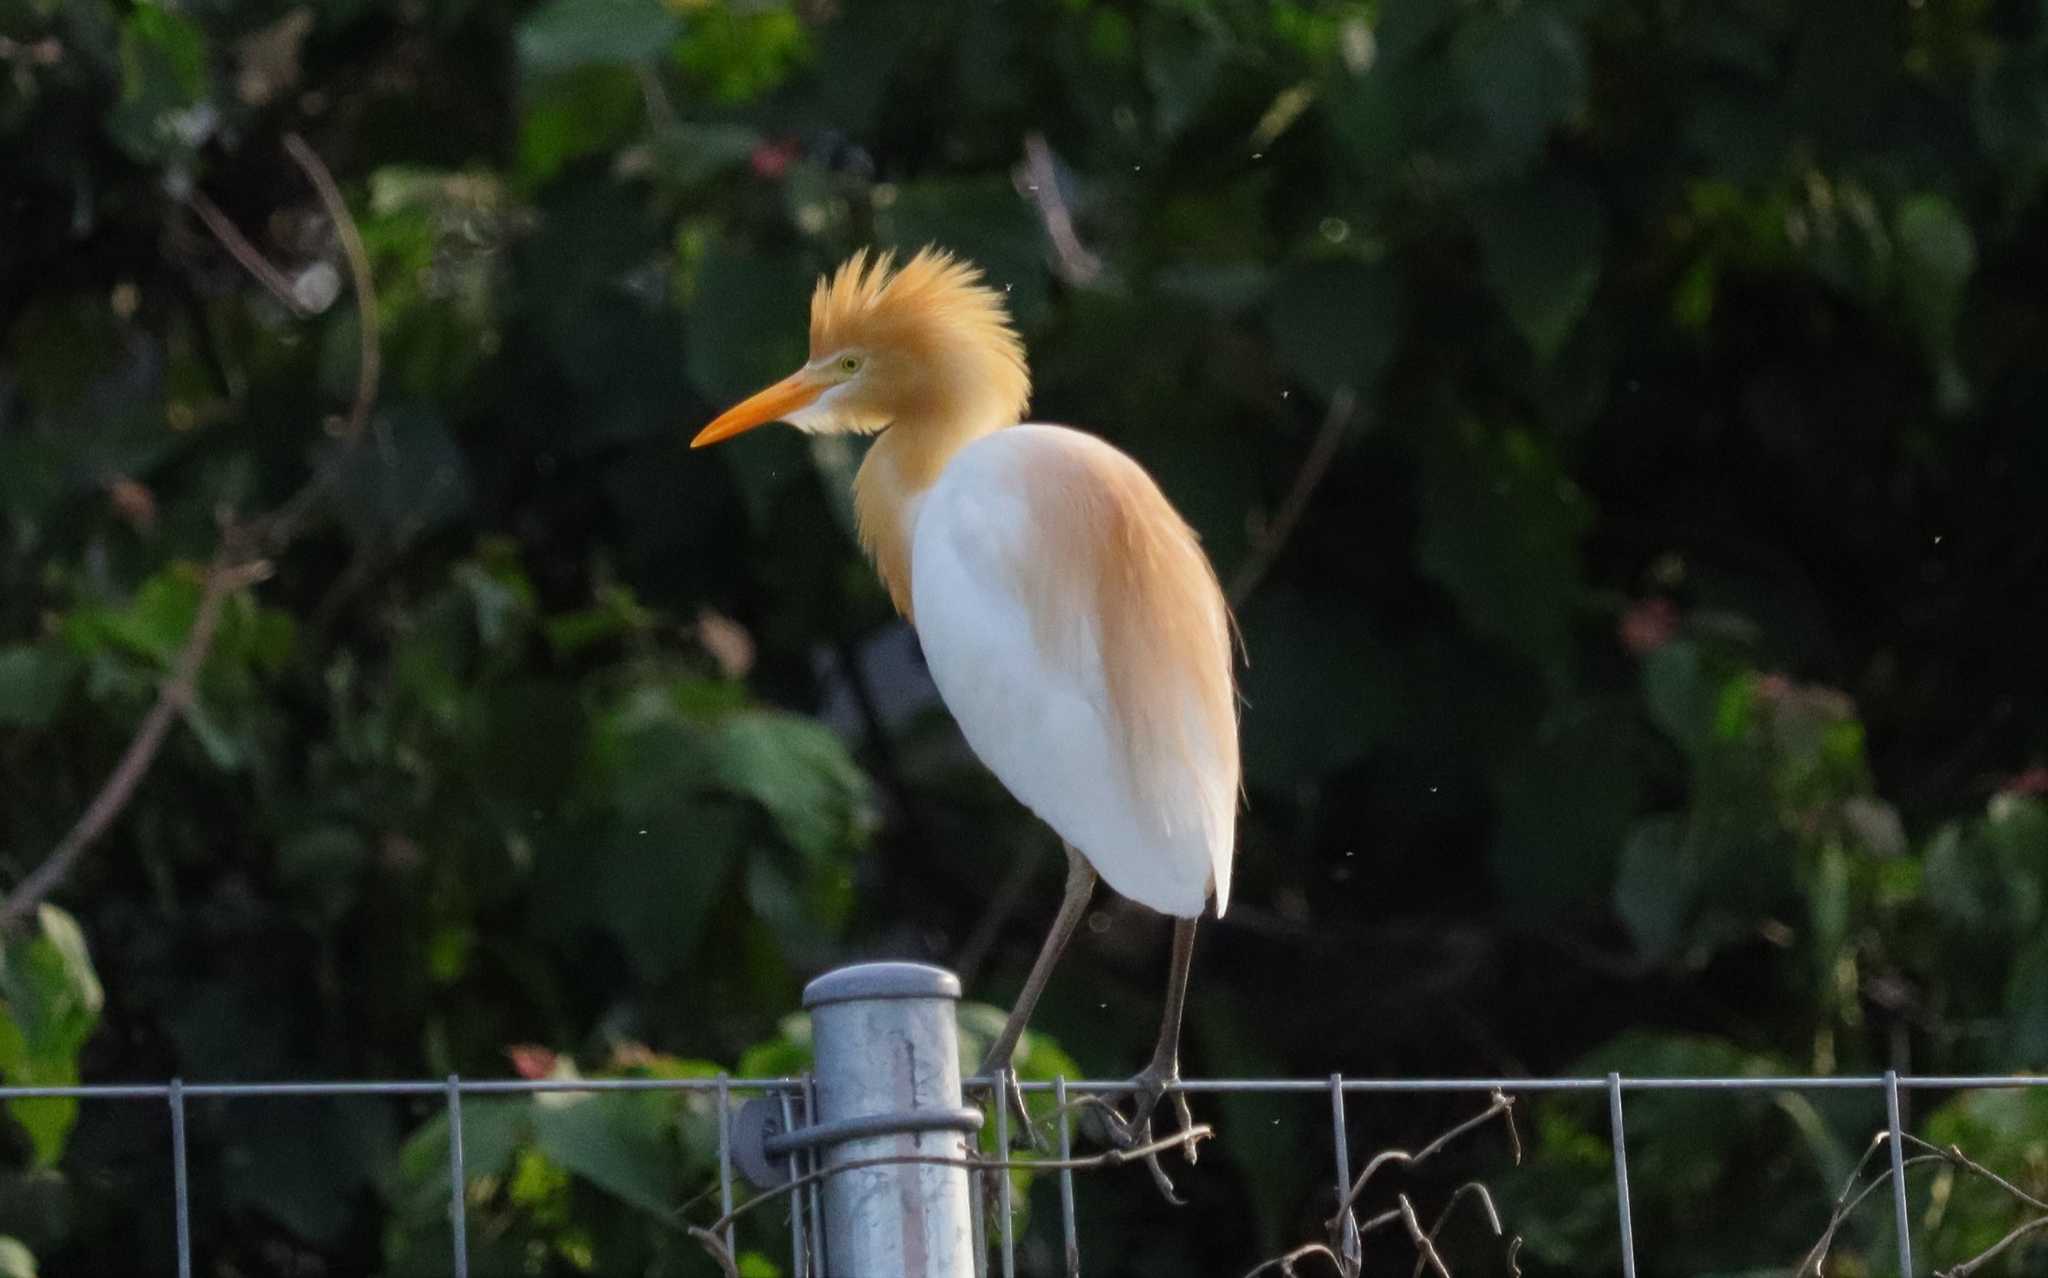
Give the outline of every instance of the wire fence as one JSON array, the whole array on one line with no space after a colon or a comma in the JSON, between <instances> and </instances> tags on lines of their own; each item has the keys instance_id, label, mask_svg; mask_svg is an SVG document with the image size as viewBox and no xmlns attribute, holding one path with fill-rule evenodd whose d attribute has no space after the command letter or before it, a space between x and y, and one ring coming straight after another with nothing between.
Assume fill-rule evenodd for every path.
<instances>
[{"instance_id":1,"label":"wire fence","mask_svg":"<svg viewBox=\"0 0 2048 1278\"><path fill-rule=\"evenodd\" d=\"M736 1165L729 1132L735 1096L762 1095L780 1102L785 1130L796 1130L816 1112L816 1088L812 1076L764 1078L614 1079L466 1079L452 1075L443 1080L189 1083L176 1079L161 1083L58 1086L0 1086L0 1100L67 1098L83 1102L145 1101L165 1104L169 1129L177 1275L192 1278L193 1258L185 1108L191 1100L372 1097L441 1098L449 1121L449 1214L452 1238L449 1271L455 1278L470 1278L462 1114L464 1097L609 1092L688 1092L716 1094L720 1112L717 1185L725 1247L731 1249ZM1698 1077L1436 1078L1288 1078L1186 1080L1173 1089L1189 1095L1241 1093L1327 1097L1338 1202L1356 1192L1346 1130L1346 1097L1368 1094L1605 1094L1618 1209L1616 1223L1624 1278L1636 1278L1636 1252L1627 1162L1625 1096L1648 1092L1869 1091L1883 1096L1899 1273L1914 1278L1911 1223L1904 1171L1907 1137L1902 1129L1900 1094L1917 1090L1964 1091L2048 1087L2048 1076L1917 1076L1888 1073L1856 1076ZM1013 1084L1024 1092L1055 1097L1060 1246L1067 1273L1078 1273L1081 1261L1072 1165L1072 1136L1068 1095L1119 1095L1130 1091L1126 1081L1057 1078ZM978 1273L1016 1278L1017 1256L1011 1176L996 1170L974 1175L976 1228L981 1229L989 1180L995 1183L994 1239L977 1238ZM827 1278L816 1177L789 1194L790 1271L794 1278ZM993 1104L997 1149L1008 1148L1009 1106ZM996 1080L979 1075L963 1080L966 1094L989 1097ZM817 1172L809 1152L790 1154L792 1174L801 1177Z\"/></svg>"}]
</instances>

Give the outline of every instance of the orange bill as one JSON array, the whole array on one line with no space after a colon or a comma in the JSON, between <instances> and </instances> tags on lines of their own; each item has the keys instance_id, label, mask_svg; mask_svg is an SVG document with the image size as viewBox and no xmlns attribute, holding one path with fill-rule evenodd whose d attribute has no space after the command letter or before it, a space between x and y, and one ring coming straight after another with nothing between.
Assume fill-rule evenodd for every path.
<instances>
[{"instance_id":1,"label":"orange bill","mask_svg":"<svg viewBox=\"0 0 2048 1278\"><path fill-rule=\"evenodd\" d=\"M804 372L798 372L742 401L718 417L695 436L689 445L694 449L722 441L764 424L782 419L812 403L827 387Z\"/></svg>"}]
</instances>

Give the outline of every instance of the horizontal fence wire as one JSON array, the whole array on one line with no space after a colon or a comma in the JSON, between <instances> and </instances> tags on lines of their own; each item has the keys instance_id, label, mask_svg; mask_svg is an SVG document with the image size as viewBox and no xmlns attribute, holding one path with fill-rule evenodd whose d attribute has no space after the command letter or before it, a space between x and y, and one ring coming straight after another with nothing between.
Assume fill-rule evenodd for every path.
<instances>
[{"instance_id":1,"label":"horizontal fence wire","mask_svg":"<svg viewBox=\"0 0 2048 1278\"><path fill-rule=\"evenodd\" d=\"M451 1088L465 1096L482 1095L640 1091L715 1092L719 1090L803 1093L805 1075L750 1078L589 1078L336 1081L271 1081L232 1083L182 1083L185 1099L383 1096L446 1096ZM1618 1083L1622 1091L1783 1090L1878 1090L1893 1085L1886 1074L1863 1076L1622 1076ZM1605 1077L1523 1078L1498 1077L1366 1079L1343 1077L1343 1092L1602 1092L1611 1086ZM0 1086L0 1102L18 1099L67 1098L82 1100L167 1100L176 1084L166 1083ZM1167 1093L1207 1094L1327 1092L1333 1084L1326 1078L1187 1079L1167 1085ZM1898 1090L1992 1090L2048 1086L2048 1075L1896 1075ZM1063 1079L1067 1089L1105 1094L1124 1094L1137 1090L1130 1079ZM1054 1091L1059 1081L1019 1080L1012 1086L1027 1093ZM963 1078L964 1090L989 1092L993 1081L984 1074Z\"/></svg>"},{"instance_id":2,"label":"horizontal fence wire","mask_svg":"<svg viewBox=\"0 0 2048 1278\"><path fill-rule=\"evenodd\" d=\"M719 1103L718 1193L721 1211L729 1216L734 1204L734 1167L729 1125L733 1092L763 1093L778 1100L787 1128L816 1118L815 1084L811 1076L600 1079L466 1079L452 1075L440 1080L185 1082L0 1087L0 1103L23 1099L63 1098L81 1101L160 1101L167 1105L170 1129L177 1275L188 1278L194 1273L186 1121L187 1102L193 1099L436 1097L443 1101L450 1127L450 1274L467 1278L466 1180L461 1122L464 1096L680 1092L713 1094ZM1169 1085L1168 1091L1189 1094L1324 1094L1329 1100L1338 1193L1342 1199L1350 1172L1344 1101L1346 1094L1491 1093L1606 1093L1616 1190L1620 1254L1624 1278L1637 1273L1622 1097L1630 1092L1872 1091L1884 1097L1900 1275L1913 1278L1910 1219L1903 1167L1901 1093L1928 1090L1994 1090L2048 1087L2048 1075L1902 1075L1890 1071L1873 1076L1694 1076L1518 1078L1248 1078L1188 1079ZM1113 1095L1134 1091L1131 1080L1014 1080L1002 1074L963 1078L963 1092L997 1097L999 1082L1016 1091L1053 1095L1059 1110L1058 1154L1064 1160L1072 1155L1065 1105L1069 1091ZM812 1180L805 1193L790 1195L791 1272L801 1278L828 1278L817 1184ZM985 1173L997 1177L999 1272L1008 1278L1017 1272L1010 1176L1001 1170ZM1071 1169L1059 1172L1062 1272L1081 1273ZM994 1110L998 1152L1008 1149L1009 1106L998 1102ZM796 1176L816 1168L816 1161L792 1152L788 1159ZM728 1219L721 1240L731 1250L734 1232Z\"/></svg>"}]
</instances>

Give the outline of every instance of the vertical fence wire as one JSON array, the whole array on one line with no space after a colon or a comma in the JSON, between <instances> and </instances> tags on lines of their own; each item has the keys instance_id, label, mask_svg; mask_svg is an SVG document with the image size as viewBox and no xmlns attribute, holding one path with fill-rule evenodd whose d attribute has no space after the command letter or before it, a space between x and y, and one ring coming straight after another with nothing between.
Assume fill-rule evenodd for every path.
<instances>
[{"instance_id":1,"label":"vertical fence wire","mask_svg":"<svg viewBox=\"0 0 2048 1278\"><path fill-rule=\"evenodd\" d=\"M1616 1184L1623 1278L1635 1278L1636 1268L1631 1205L1626 1153L1626 1138L1620 1077L1617 1071L1607 1074L1607 1091L1609 1103L1610 1135Z\"/></svg>"},{"instance_id":2,"label":"vertical fence wire","mask_svg":"<svg viewBox=\"0 0 2048 1278\"><path fill-rule=\"evenodd\" d=\"M722 1071L717 1077L718 1159L720 1209L721 1218L730 1218L734 1205L733 1170L731 1143L731 1129L732 1115L730 1078ZM723 1232L723 1242L728 1255L734 1255L734 1224L728 1219Z\"/></svg>"},{"instance_id":3,"label":"vertical fence wire","mask_svg":"<svg viewBox=\"0 0 2048 1278\"><path fill-rule=\"evenodd\" d=\"M466 1175L460 1078L451 1072L446 1083L448 1120L450 1139L450 1197L448 1210L452 1239L453 1278L468 1278L469 1271L467 1247L466 1208Z\"/></svg>"},{"instance_id":4,"label":"vertical fence wire","mask_svg":"<svg viewBox=\"0 0 2048 1278\"><path fill-rule=\"evenodd\" d=\"M1013 1181L1008 1171L998 1168L995 1173L998 1178L997 1190L1001 1255L1001 1271L1004 1278L1015 1278L1015 1266L1013 1206ZM1012 1071L1003 1068L995 1073L995 1110L997 1159L1006 1161L1009 1156L1009 1105L1012 1083Z\"/></svg>"},{"instance_id":5,"label":"vertical fence wire","mask_svg":"<svg viewBox=\"0 0 2048 1278\"><path fill-rule=\"evenodd\" d=\"M799 1193L791 1193L789 1198L791 1237L792 1271L796 1278L805 1278L809 1271L808 1261L809 1251L805 1234L804 1209L803 1196ZM784 1090L777 1093L784 1131L796 1131L793 1101L789 1092ZM793 1150L788 1157L789 1173L793 1179L803 1174L803 1165L799 1152Z\"/></svg>"},{"instance_id":6,"label":"vertical fence wire","mask_svg":"<svg viewBox=\"0 0 2048 1278\"><path fill-rule=\"evenodd\" d=\"M184 1088L182 1080L174 1078L170 1081L167 1098L171 1129L177 1278L192 1278L190 1215Z\"/></svg>"},{"instance_id":7,"label":"vertical fence wire","mask_svg":"<svg viewBox=\"0 0 2048 1278\"><path fill-rule=\"evenodd\" d=\"M806 1191L809 1210L813 1273L823 1278L829 1275L826 1252L827 1241L820 1196L820 1183L814 1179ZM808 1126L820 1121L815 1075L805 1073L803 1080L803 1100L805 1121ZM813 1146L808 1153L808 1170L815 1171L822 1163L825 1155L822 1149Z\"/></svg>"},{"instance_id":8,"label":"vertical fence wire","mask_svg":"<svg viewBox=\"0 0 2048 1278\"><path fill-rule=\"evenodd\" d=\"M1913 1268L1910 1231L1910 1219L1904 1170L1903 1139L1898 1079L1895 1070L1886 1070L1884 1076L1884 1087L1888 1122L1894 1210L1900 1273L1901 1278L1912 1278Z\"/></svg>"},{"instance_id":9,"label":"vertical fence wire","mask_svg":"<svg viewBox=\"0 0 2048 1278\"><path fill-rule=\"evenodd\" d=\"M1069 1278L1080 1278L1080 1265L1072 1168L1063 1166L1059 1174L1059 1192L1061 1211L1064 1274ZM1058 1126L1058 1157L1064 1163L1072 1158L1070 1115L1067 1110L1067 1083L1063 1074L1055 1077L1054 1095Z\"/></svg>"},{"instance_id":10,"label":"vertical fence wire","mask_svg":"<svg viewBox=\"0 0 2048 1278\"><path fill-rule=\"evenodd\" d=\"M1332 1073L1330 1078L1333 1148L1335 1164L1335 1189L1340 1211L1349 1188L1350 1167L1345 1107L1341 1073Z\"/></svg>"}]
</instances>

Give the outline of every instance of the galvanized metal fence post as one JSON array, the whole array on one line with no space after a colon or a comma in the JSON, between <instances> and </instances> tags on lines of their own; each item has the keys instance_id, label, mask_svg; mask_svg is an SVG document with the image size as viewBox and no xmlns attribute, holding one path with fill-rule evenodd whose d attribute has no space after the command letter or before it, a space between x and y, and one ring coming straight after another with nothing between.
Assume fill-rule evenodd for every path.
<instances>
[{"instance_id":1,"label":"galvanized metal fence post","mask_svg":"<svg viewBox=\"0 0 2048 1278\"><path fill-rule=\"evenodd\" d=\"M953 973L920 963L888 962L856 965L825 974L807 985L803 1002L812 1015L818 1129L840 1139L822 1143L821 1165L827 1169L876 1158L919 1156L964 1160L968 1155L967 1134L980 1124L978 1112L964 1108L955 1013L961 985ZM895 1163L833 1174L823 1180L826 1268L829 1277L974 1278L975 1262L968 1171L962 1165Z\"/></svg>"}]
</instances>

